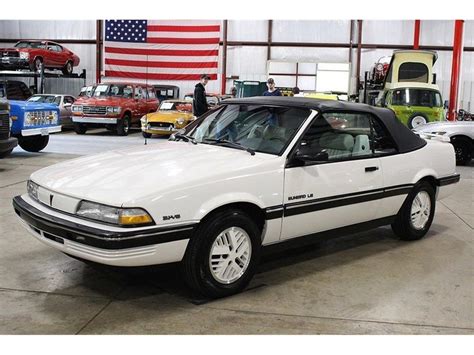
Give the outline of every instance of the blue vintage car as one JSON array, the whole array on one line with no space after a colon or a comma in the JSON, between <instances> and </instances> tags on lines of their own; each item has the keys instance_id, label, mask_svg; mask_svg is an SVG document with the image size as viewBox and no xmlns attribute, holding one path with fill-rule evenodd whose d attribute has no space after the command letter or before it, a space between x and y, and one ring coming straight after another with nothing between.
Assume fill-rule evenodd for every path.
<instances>
[{"instance_id":1,"label":"blue vintage car","mask_svg":"<svg viewBox=\"0 0 474 355\"><path fill-rule=\"evenodd\" d=\"M17 139L10 136L10 128L11 122L9 113L10 107L7 101L0 98L0 159L5 157L9 155L13 149L17 144Z\"/></svg>"},{"instance_id":2,"label":"blue vintage car","mask_svg":"<svg viewBox=\"0 0 474 355\"><path fill-rule=\"evenodd\" d=\"M53 104L38 103L25 101L31 94L29 90L23 82L15 81L5 81L0 83L0 97L4 97L8 99L10 104L10 114L12 122L11 132L11 136L16 137L21 148L27 151L34 152L40 151L46 147L49 141L49 135L52 133L60 132L61 128L59 110L57 106Z\"/></svg>"}]
</instances>

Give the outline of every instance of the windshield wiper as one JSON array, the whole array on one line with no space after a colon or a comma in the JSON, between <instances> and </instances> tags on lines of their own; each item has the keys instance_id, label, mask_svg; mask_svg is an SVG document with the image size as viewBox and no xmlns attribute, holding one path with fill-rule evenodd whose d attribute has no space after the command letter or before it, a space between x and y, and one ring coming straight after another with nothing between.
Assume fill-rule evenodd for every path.
<instances>
[{"instance_id":1,"label":"windshield wiper","mask_svg":"<svg viewBox=\"0 0 474 355\"><path fill-rule=\"evenodd\" d=\"M194 137L188 135L177 133L174 134L175 141L178 141L182 139L182 140L186 142L190 142L194 144L197 144L197 142Z\"/></svg>"},{"instance_id":2,"label":"windshield wiper","mask_svg":"<svg viewBox=\"0 0 474 355\"><path fill-rule=\"evenodd\" d=\"M212 138L205 138L204 137L203 142L208 142L218 145L216 144L221 144L226 145L239 149L244 150L248 152L252 155L255 155L255 150L251 149L252 148L245 147L238 143L227 140Z\"/></svg>"}]
</instances>

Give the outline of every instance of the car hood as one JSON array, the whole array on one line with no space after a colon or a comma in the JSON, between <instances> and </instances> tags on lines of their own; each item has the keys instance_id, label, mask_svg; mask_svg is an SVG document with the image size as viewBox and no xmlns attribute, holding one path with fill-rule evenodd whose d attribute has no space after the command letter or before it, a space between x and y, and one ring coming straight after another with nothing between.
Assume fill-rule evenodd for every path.
<instances>
[{"instance_id":1,"label":"car hood","mask_svg":"<svg viewBox=\"0 0 474 355\"><path fill-rule=\"evenodd\" d=\"M24 101L14 100L9 100L11 106L16 106L22 109L23 110L57 110L58 106L53 104L47 103L41 103Z\"/></svg>"},{"instance_id":2,"label":"car hood","mask_svg":"<svg viewBox=\"0 0 474 355\"><path fill-rule=\"evenodd\" d=\"M174 123L176 119L181 118L189 119L193 117L193 114L188 112L172 111L158 111L158 112L147 114L147 120L151 122L172 122Z\"/></svg>"},{"instance_id":3,"label":"car hood","mask_svg":"<svg viewBox=\"0 0 474 355\"><path fill-rule=\"evenodd\" d=\"M262 165L268 162L275 162L281 157L257 152L254 156L243 150L205 144L199 144L195 145L189 142L180 141L176 142L169 141L161 143L120 150L111 151L96 155L84 157L56 164L33 173L30 178L38 184L56 192L82 199L118 206L150 195L157 196L160 192L167 193L186 187L195 186L199 188L212 188L213 182L230 179L247 174L249 170L256 173Z\"/></svg>"},{"instance_id":4,"label":"car hood","mask_svg":"<svg viewBox=\"0 0 474 355\"><path fill-rule=\"evenodd\" d=\"M110 106L117 105L121 105L125 102L132 99L123 98L119 97L89 97L91 98L87 98L81 99L76 101L75 104L88 105L95 106L95 105L99 106L103 106L110 105Z\"/></svg>"}]
</instances>

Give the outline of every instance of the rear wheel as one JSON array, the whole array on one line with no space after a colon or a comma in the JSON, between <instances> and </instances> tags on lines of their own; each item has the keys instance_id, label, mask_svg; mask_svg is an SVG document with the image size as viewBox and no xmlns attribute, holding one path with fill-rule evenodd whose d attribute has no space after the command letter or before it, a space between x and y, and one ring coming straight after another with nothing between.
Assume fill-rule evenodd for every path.
<instances>
[{"instance_id":1,"label":"rear wheel","mask_svg":"<svg viewBox=\"0 0 474 355\"><path fill-rule=\"evenodd\" d=\"M408 241L421 239L428 231L432 223L435 210L435 191L432 185L426 181L422 181L416 185L407 197L394 222L391 226L395 234L402 240L408 240Z\"/></svg>"},{"instance_id":2,"label":"rear wheel","mask_svg":"<svg viewBox=\"0 0 474 355\"><path fill-rule=\"evenodd\" d=\"M116 127L116 131L119 136L127 136L129 132L131 123L130 124L130 119L129 115L123 115L125 116L121 119L118 119L117 125Z\"/></svg>"},{"instance_id":3,"label":"rear wheel","mask_svg":"<svg viewBox=\"0 0 474 355\"><path fill-rule=\"evenodd\" d=\"M23 150L30 152L38 152L45 148L47 145L49 141L49 135L45 136L41 136L36 136L19 137L18 142L18 143Z\"/></svg>"},{"instance_id":4,"label":"rear wheel","mask_svg":"<svg viewBox=\"0 0 474 355\"><path fill-rule=\"evenodd\" d=\"M428 122L427 118L423 115L419 113L416 113L409 118L408 122L408 126L411 130L412 129L425 124Z\"/></svg>"},{"instance_id":5,"label":"rear wheel","mask_svg":"<svg viewBox=\"0 0 474 355\"><path fill-rule=\"evenodd\" d=\"M216 298L222 297L237 293L246 287L255 273L260 257L261 243L260 236L261 232L255 222L245 213L237 209L229 209L218 213L204 222L198 229L189 242L182 264L184 277L188 285L197 292L207 297Z\"/></svg>"},{"instance_id":6,"label":"rear wheel","mask_svg":"<svg viewBox=\"0 0 474 355\"><path fill-rule=\"evenodd\" d=\"M453 137L451 140L455 151L456 159L456 163L459 165L467 165L471 161L472 157L473 143L469 138L461 137Z\"/></svg>"},{"instance_id":7,"label":"rear wheel","mask_svg":"<svg viewBox=\"0 0 474 355\"><path fill-rule=\"evenodd\" d=\"M74 126L74 130L76 134L84 135L87 131L87 126L85 124L81 123L76 123L75 121Z\"/></svg>"},{"instance_id":8,"label":"rear wheel","mask_svg":"<svg viewBox=\"0 0 474 355\"><path fill-rule=\"evenodd\" d=\"M68 61L62 70L63 74L67 75L71 75L73 72L73 65L71 61Z\"/></svg>"}]
</instances>

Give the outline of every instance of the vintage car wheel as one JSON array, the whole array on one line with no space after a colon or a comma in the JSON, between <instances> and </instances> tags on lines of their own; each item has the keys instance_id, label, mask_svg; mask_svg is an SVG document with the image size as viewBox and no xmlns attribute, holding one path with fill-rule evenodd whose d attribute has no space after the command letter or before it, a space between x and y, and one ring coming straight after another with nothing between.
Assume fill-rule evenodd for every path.
<instances>
[{"instance_id":1,"label":"vintage car wheel","mask_svg":"<svg viewBox=\"0 0 474 355\"><path fill-rule=\"evenodd\" d=\"M68 61L64 67L62 71L64 75L69 75L73 73L73 63L70 61Z\"/></svg>"},{"instance_id":2,"label":"vintage car wheel","mask_svg":"<svg viewBox=\"0 0 474 355\"><path fill-rule=\"evenodd\" d=\"M118 120L116 128L117 135L122 136L127 136L129 132L131 123L130 122L130 117L127 115L126 114L123 118Z\"/></svg>"},{"instance_id":3,"label":"vintage car wheel","mask_svg":"<svg viewBox=\"0 0 474 355\"><path fill-rule=\"evenodd\" d=\"M465 137L454 137L450 139L454 147L456 158L456 163L459 165L467 165L471 161L472 157L473 144L469 138Z\"/></svg>"},{"instance_id":4,"label":"vintage car wheel","mask_svg":"<svg viewBox=\"0 0 474 355\"><path fill-rule=\"evenodd\" d=\"M230 209L219 212L206 220L199 226L197 231L190 241L182 263L184 276L187 283L193 290L207 297L216 298L223 297L237 293L247 286L254 274L260 258L261 242L260 238L261 232L255 222L245 213L237 209Z\"/></svg>"},{"instance_id":5,"label":"vintage car wheel","mask_svg":"<svg viewBox=\"0 0 474 355\"><path fill-rule=\"evenodd\" d=\"M425 124L428 122L427 118L423 115L419 113L415 113L409 118L408 123L408 127L411 129L413 129L417 127Z\"/></svg>"},{"instance_id":6,"label":"vintage car wheel","mask_svg":"<svg viewBox=\"0 0 474 355\"><path fill-rule=\"evenodd\" d=\"M398 214L395 221L391 226L395 234L402 240L417 240L422 238L428 231L433 220L435 209L435 192L433 186L424 180L416 185L407 197Z\"/></svg>"},{"instance_id":7,"label":"vintage car wheel","mask_svg":"<svg viewBox=\"0 0 474 355\"><path fill-rule=\"evenodd\" d=\"M41 57L37 57L33 62L30 67L31 71L36 72L41 71L41 68L43 64L43 61Z\"/></svg>"},{"instance_id":8,"label":"vintage car wheel","mask_svg":"<svg viewBox=\"0 0 474 355\"><path fill-rule=\"evenodd\" d=\"M49 141L49 135L45 136L35 136L19 137L18 142L18 143L23 150L30 152L38 152L45 148L47 145Z\"/></svg>"},{"instance_id":9,"label":"vintage car wheel","mask_svg":"<svg viewBox=\"0 0 474 355\"><path fill-rule=\"evenodd\" d=\"M76 134L84 135L87 131L87 126L85 124L79 123L74 123L74 130Z\"/></svg>"},{"instance_id":10,"label":"vintage car wheel","mask_svg":"<svg viewBox=\"0 0 474 355\"><path fill-rule=\"evenodd\" d=\"M151 138L152 136L152 134L146 132L142 132L143 137L146 138Z\"/></svg>"}]
</instances>

